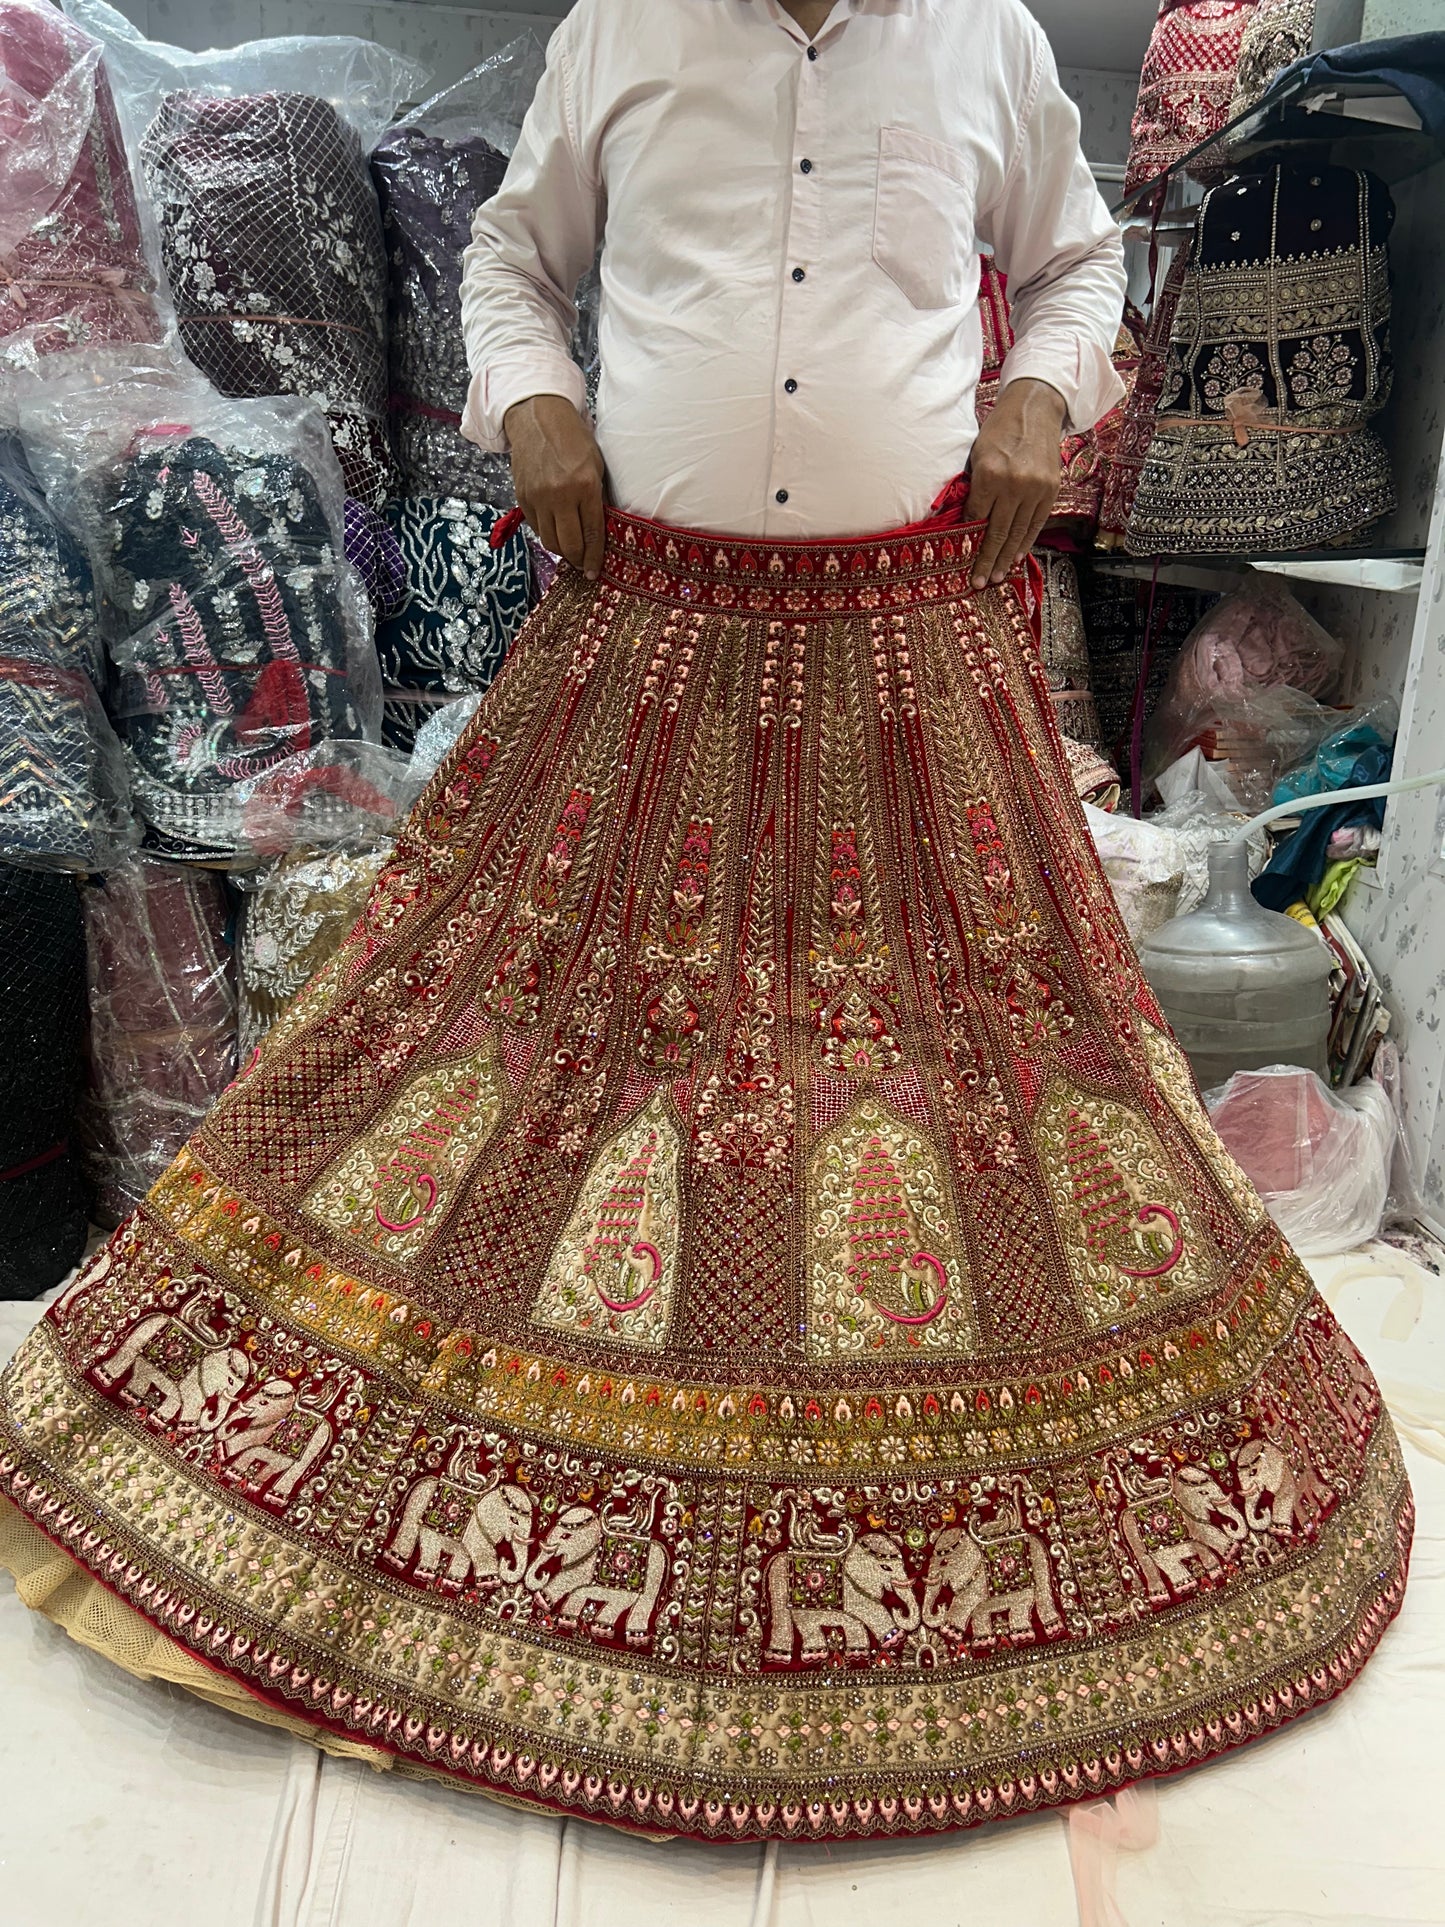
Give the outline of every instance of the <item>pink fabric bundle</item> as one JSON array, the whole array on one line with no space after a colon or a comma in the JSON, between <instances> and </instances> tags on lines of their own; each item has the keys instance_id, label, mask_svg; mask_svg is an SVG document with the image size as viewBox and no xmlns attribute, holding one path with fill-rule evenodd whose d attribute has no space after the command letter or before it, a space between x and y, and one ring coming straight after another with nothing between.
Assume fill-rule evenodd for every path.
<instances>
[{"instance_id":1,"label":"pink fabric bundle","mask_svg":"<svg viewBox=\"0 0 1445 1927\"><path fill-rule=\"evenodd\" d=\"M1125 181L1126 194L1156 178L1196 145L1212 137L1227 124L1243 38L1255 12L1256 0L1164 0L1145 56L1138 99L1131 127L1131 143Z\"/></svg>"},{"instance_id":2,"label":"pink fabric bundle","mask_svg":"<svg viewBox=\"0 0 1445 1927\"><path fill-rule=\"evenodd\" d=\"M78 346L159 342L165 333L155 302L155 281L145 261L141 227L116 113L96 42L43 0L0 0L0 356L14 364Z\"/></svg>"},{"instance_id":3,"label":"pink fabric bundle","mask_svg":"<svg viewBox=\"0 0 1445 1927\"><path fill-rule=\"evenodd\" d=\"M93 1218L104 1226L118 1223L140 1203L235 1073L236 999L225 931L228 910L220 879L204 871L142 858L111 872L103 884L84 892L91 1005L90 1074L84 1117L85 1158L97 1195Z\"/></svg>"},{"instance_id":4,"label":"pink fabric bundle","mask_svg":"<svg viewBox=\"0 0 1445 1927\"><path fill-rule=\"evenodd\" d=\"M1177 660L1168 699L1184 709L1243 694L1247 689L1287 685L1319 699L1332 694L1342 669L1345 650L1306 610L1282 583L1264 577L1223 598L1194 629Z\"/></svg>"},{"instance_id":5,"label":"pink fabric bundle","mask_svg":"<svg viewBox=\"0 0 1445 1927\"><path fill-rule=\"evenodd\" d=\"M1143 772L1150 780L1195 746L1225 767L1222 774L1241 806L1264 808L1279 776L1310 753L1334 720L1320 700L1336 693L1346 649L1315 621L1283 584L1264 576L1222 599L1193 629L1173 668L1163 696L1148 726Z\"/></svg>"}]
</instances>

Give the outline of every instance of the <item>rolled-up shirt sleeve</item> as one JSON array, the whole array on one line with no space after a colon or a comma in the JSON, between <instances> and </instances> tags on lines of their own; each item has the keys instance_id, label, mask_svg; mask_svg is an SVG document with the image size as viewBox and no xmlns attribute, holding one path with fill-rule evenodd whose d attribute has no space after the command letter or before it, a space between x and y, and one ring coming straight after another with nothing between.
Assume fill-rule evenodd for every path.
<instances>
[{"instance_id":1,"label":"rolled-up shirt sleeve","mask_svg":"<svg viewBox=\"0 0 1445 1927\"><path fill-rule=\"evenodd\" d=\"M505 415L513 405L534 395L555 394L571 400L580 410L585 404L585 378L568 351L576 314L572 293L594 259L602 222L602 193L580 154L569 61L569 30L565 24L552 36L545 69L502 186L475 216L462 277L462 316L470 380L461 433L487 452L506 452Z\"/></svg>"},{"instance_id":2,"label":"rolled-up shirt sleeve","mask_svg":"<svg viewBox=\"0 0 1445 1927\"><path fill-rule=\"evenodd\" d=\"M1071 431L1084 433L1123 397L1124 390L1111 361L1126 290L1122 240L1079 147L1079 113L1061 89L1051 51L1041 32L1033 33L1033 69L1016 146L998 198L979 212L978 227L1007 276L1014 345L1002 366L1001 385L1025 377L1046 381L1064 397Z\"/></svg>"}]
</instances>

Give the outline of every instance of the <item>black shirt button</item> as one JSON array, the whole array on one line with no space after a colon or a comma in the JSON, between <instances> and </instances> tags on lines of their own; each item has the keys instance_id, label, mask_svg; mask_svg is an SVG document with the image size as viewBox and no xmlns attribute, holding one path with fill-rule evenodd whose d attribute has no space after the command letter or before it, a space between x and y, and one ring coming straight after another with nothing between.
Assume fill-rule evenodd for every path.
<instances>
[{"instance_id":1,"label":"black shirt button","mask_svg":"<svg viewBox=\"0 0 1445 1927\"><path fill-rule=\"evenodd\" d=\"M810 159L805 158L800 161L800 171L806 175L811 173L813 169L813 164Z\"/></svg>"},{"instance_id":2,"label":"black shirt button","mask_svg":"<svg viewBox=\"0 0 1445 1927\"><path fill-rule=\"evenodd\" d=\"M784 384L785 392L791 395L797 391L798 383L795 378L788 378Z\"/></svg>"},{"instance_id":3,"label":"black shirt button","mask_svg":"<svg viewBox=\"0 0 1445 1927\"><path fill-rule=\"evenodd\" d=\"M782 488L776 491L775 499L778 504L786 504L789 498L789 492L786 488Z\"/></svg>"},{"instance_id":4,"label":"black shirt button","mask_svg":"<svg viewBox=\"0 0 1445 1927\"><path fill-rule=\"evenodd\" d=\"M816 61L818 57L818 53L816 47L810 45L807 50L807 56L810 61Z\"/></svg>"},{"instance_id":5,"label":"black shirt button","mask_svg":"<svg viewBox=\"0 0 1445 1927\"><path fill-rule=\"evenodd\" d=\"M792 278L795 283L801 283L805 278L805 270L801 267L795 267L792 271Z\"/></svg>"}]
</instances>

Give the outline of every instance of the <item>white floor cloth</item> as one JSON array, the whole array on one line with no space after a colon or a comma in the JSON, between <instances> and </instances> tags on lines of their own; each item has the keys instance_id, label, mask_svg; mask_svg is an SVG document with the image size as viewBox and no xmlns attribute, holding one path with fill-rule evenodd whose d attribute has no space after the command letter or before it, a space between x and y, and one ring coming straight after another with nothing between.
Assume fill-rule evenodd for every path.
<instances>
[{"instance_id":1,"label":"white floor cloth","mask_svg":"<svg viewBox=\"0 0 1445 1927\"><path fill-rule=\"evenodd\" d=\"M1399 1417L1420 1515L1404 1610L1361 1679L1339 1702L1242 1752L1157 1785L1157 1791L1088 1809L1096 1831L1142 1821L1154 1844L1083 1861L1076 1891L1068 1819L1052 1814L917 1843L766 1849L647 1844L583 1823L528 1816L475 1797L324 1759L302 1743L210 1708L170 1686L138 1683L19 1605L9 1579L0 1579L0 1924L9 1927L473 1927L1074 1927L1233 1927L1440 1927L1445 1913L1445 1282L1378 1246L1368 1255L1315 1262L1315 1275L1383 1382ZM40 1307L0 1304L0 1357L14 1348Z\"/></svg>"}]
</instances>

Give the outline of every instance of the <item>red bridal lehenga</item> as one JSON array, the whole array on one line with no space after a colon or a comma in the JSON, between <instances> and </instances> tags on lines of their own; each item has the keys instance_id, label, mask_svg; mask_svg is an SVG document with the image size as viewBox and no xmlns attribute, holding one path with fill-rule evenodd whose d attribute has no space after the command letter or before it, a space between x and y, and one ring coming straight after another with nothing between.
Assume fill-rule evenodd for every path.
<instances>
[{"instance_id":1,"label":"red bridal lehenga","mask_svg":"<svg viewBox=\"0 0 1445 1927\"><path fill-rule=\"evenodd\" d=\"M1372 1376L1216 1139L1140 971L1091 848L1057 733L1022 582L976 596L966 586L977 530L776 546L688 535L615 515L601 584L563 575L405 831L345 949L300 996L165 1178L25 1343L2 1386L0 1551L28 1601L118 1660L355 1755L654 1834L815 1839L969 1826L1203 1761L1331 1698L1358 1672L1401 1602L1412 1512L1398 1447Z\"/></svg>"}]
</instances>

